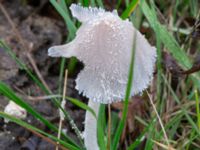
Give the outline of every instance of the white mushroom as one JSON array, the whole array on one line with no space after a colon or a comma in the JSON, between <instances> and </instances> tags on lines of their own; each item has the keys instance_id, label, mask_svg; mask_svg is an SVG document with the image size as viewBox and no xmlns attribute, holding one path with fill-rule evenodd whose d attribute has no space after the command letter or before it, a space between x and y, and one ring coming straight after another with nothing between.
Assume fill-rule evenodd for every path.
<instances>
[{"instance_id":1,"label":"white mushroom","mask_svg":"<svg viewBox=\"0 0 200 150\"><path fill-rule=\"evenodd\" d=\"M156 60L156 49L150 45L143 35L138 31L137 31L129 20L122 20L118 15L116 11L108 12L100 8L84 8L79 5L72 4L70 8L72 15L82 23L81 27L77 31L75 39L69 43L64 45L51 47L48 51L49 56L56 57L76 57L84 63L84 68L78 76L76 80L76 89L85 96L91 100L98 103L104 103L106 104L123 100L125 96L125 92L128 79L129 65L130 65L134 34L136 38L134 70L133 87L132 86L131 96L139 93L146 89L150 83L153 75L154 64ZM87 139L85 135L85 142L87 150L94 150L98 149L97 140L95 139ZM92 122L88 125L88 113L87 111L85 126L92 126ZM95 140L97 148L94 144L90 146L91 140ZM92 133L96 136L96 127Z\"/></svg>"}]
</instances>

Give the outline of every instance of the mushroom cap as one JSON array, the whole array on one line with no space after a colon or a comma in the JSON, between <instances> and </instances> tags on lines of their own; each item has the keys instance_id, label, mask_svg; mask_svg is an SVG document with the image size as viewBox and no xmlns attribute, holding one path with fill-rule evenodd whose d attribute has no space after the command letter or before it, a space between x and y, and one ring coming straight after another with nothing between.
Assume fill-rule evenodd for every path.
<instances>
[{"instance_id":1,"label":"mushroom cap","mask_svg":"<svg viewBox=\"0 0 200 150\"><path fill-rule=\"evenodd\" d=\"M141 92L148 87L153 76L154 65L156 60L156 51L155 47L152 47L141 33L135 29L131 22L127 20L122 20L115 11L111 12L107 12L103 9L99 8L84 8L79 5L72 4L70 8L73 16L83 23L77 31L75 39L69 43L64 45L51 47L48 51L49 56L56 57L76 57L84 63L84 69L79 74L76 80L76 89L86 97L94 101L106 104L123 100L125 96L126 87L128 80L129 67L131 60L131 55L134 41L134 37L136 37L135 44L135 51L134 70L131 96L132 96Z\"/></svg>"}]
</instances>

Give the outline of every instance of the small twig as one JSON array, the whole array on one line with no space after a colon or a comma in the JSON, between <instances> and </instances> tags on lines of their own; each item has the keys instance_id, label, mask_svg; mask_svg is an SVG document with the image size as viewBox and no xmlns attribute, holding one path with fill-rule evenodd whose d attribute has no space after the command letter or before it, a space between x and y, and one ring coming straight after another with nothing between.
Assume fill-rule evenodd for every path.
<instances>
[{"instance_id":1,"label":"small twig","mask_svg":"<svg viewBox=\"0 0 200 150\"><path fill-rule=\"evenodd\" d=\"M164 126L160 117L157 111L152 99L150 95L146 89L146 91L148 96L151 104L155 112L158 119L160 125L162 129L165 139L167 143L168 147L170 147L170 145L168 137L165 130Z\"/></svg>"},{"instance_id":2,"label":"small twig","mask_svg":"<svg viewBox=\"0 0 200 150\"><path fill-rule=\"evenodd\" d=\"M25 99L27 99L31 101L36 101L47 100L55 98L62 98L62 95L54 95L40 96L23 96L23 95L21 96Z\"/></svg>"},{"instance_id":3,"label":"small twig","mask_svg":"<svg viewBox=\"0 0 200 150\"><path fill-rule=\"evenodd\" d=\"M38 77L42 83L48 91L51 91L49 87L44 79L41 74L35 62L35 61L32 56L31 53L28 52L26 55L30 62L32 66Z\"/></svg>"},{"instance_id":4,"label":"small twig","mask_svg":"<svg viewBox=\"0 0 200 150\"><path fill-rule=\"evenodd\" d=\"M26 45L24 41L23 42L22 38L19 33L16 27L15 26L15 25L10 16L2 4L0 2L0 8L2 12L11 26L12 28L12 29L21 43L24 49L26 46Z\"/></svg>"},{"instance_id":5,"label":"small twig","mask_svg":"<svg viewBox=\"0 0 200 150\"><path fill-rule=\"evenodd\" d=\"M26 95L26 93L22 90L16 86L14 84L14 87L13 85L14 89L17 89L15 90L21 94L18 94L19 96L25 99L32 101L36 101L47 100L55 98L62 98L62 95L50 95L38 96L34 96Z\"/></svg>"},{"instance_id":6,"label":"small twig","mask_svg":"<svg viewBox=\"0 0 200 150\"><path fill-rule=\"evenodd\" d=\"M65 72L64 85L63 90L63 94L61 104L61 106L64 110L65 108L66 100L65 99L66 93L67 81L68 71L66 68ZM61 109L60 111L59 109L60 113L60 119L59 124L58 137L57 135L58 139L60 139L61 136L62 124L64 120L64 115ZM58 146L57 145L56 150L58 150Z\"/></svg>"},{"instance_id":7,"label":"small twig","mask_svg":"<svg viewBox=\"0 0 200 150\"><path fill-rule=\"evenodd\" d=\"M0 9L4 15L11 26L13 31L17 37L23 48L25 50L30 50L31 46L32 45L28 46L27 43L25 43L20 33L16 27L10 16L2 4L0 2ZM50 91L50 89L45 81L42 76L32 56L29 51L27 51L26 55L32 66L38 77L47 90Z\"/></svg>"}]
</instances>

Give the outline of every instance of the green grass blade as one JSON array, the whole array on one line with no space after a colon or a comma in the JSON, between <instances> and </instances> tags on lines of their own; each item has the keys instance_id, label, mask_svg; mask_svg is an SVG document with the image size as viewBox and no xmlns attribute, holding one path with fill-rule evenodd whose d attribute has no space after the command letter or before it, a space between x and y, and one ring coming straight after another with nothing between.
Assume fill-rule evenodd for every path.
<instances>
[{"instance_id":1,"label":"green grass blade","mask_svg":"<svg viewBox=\"0 0 200 150\"><path fill-rule=\"evenodd\" d=\"M72 103L77 106L87 111L91 112L94 117L97 118L96 114L95 114L94 110L84 103L79 100L75 99L76 98L66 97L66 99L67 99Z\"/></svg>"},{"instance_id":2,"label":"green grass blade","mask_svg":"<svg viewBox=\"0 0 200 150\"><path fill-rule=\"evenodd\" d=\"M121 17L123 19L125 19L129 17L136 7L139 1L140 0L132 0L131 2L122 14Z\"/></svg>"},{"instance_id":3,"label":"green grass blade","mask_svg":"<svg viewBox=\"0 0 200 150\"><path fill-rule=\"evenodd\" d=\"M72 59L71 57L67 67L68 69L68 71L69 75L73 74L75 70L76 64L77 66L78 60L74 57L72 57Z\"/></svg>"},{"instance_id":4,"label":"green grass blade","mask_svg":"<svg viewBox=\"0 0 200 150\"><path fill-rule=\"evenodd\" d=\"M99 7L100 6L102 8L104 8L103 1L101 0L96 0L96 1Z\"/></svg>"},{"instance_id":5,"label":"green grass blade","mask_svg":"<svg viewBox=\"0 0 200 150\"><path fill-rule=\"evenodd\" d=\"M147 141L146 141L144 150L152 150L153 148L154 142L153 144L152 138L153 140L155 135L156 136L155 134L157 134L157 131L155 127L156 123L156 120L158 119L154 118L152 120L152 125L151 123L148 131L148 134Z\"/></svg>"},{"instance_id":6,"label":"green grass blade","mask_svg":"<svg viewBox=\"0 0 200 150\"><path fill-rule=\"evenodd\" d=\"M161 78L162 70L162 56L161 45L161 41L158 33L155 34L157 34L156 39L156 44L157 56L157 60L156 64L157 68L157 82L156 84L157 88L156 92L157 91L156 95L157 97L157 101L162 101L161 96L162 91L160 90L162 90L161 85L162 87L162 76Z\"/></svg>"},{"instance_id":7,"label":"green grass blade","mask_svg":"<svg viewBox=\"0 0 200 150\"><path fill-rule=\"evenodd\" d=\"M44 85L40 82L38 78L36 78L24 63L16 57L16 56L12 51L4 42L0 40L0 46L4 48L6 51L11 57L12 58L16 61L19 66L20 67L26 71L26 72L37 85L47 94L50 94L50 91L47 90ZM67 111L63 109L57 99L52 99L53 102L55 106L59 108L64 114L67 119L71 118L69 114L66 112ZM80 131L77 131L77 133L80 132ZM80 137L80 141L82 141L81 139ZM76 129L78 130L78 128Z\"/></svg>"},{"instance_id":8,"label":"green grass blade","mask_svg":"<svg viewBox=\"0 0 200 150\"><path fill-rule=\"evenodd\" d=\"M52 130L56 132L58 131L57 127L52 124L38 113L27 103L25 102L21 99L5 84L1 81L0 82L0 93L7 97L7 98L11 100L26 110L31 114L42 122L48 127ZM78 147L78 145L71 139L65 135L63 133L63 135L69 143L70 143Z\"/></svg>"},{"instance_id":9,"label":"green grass blade","mask_svg":"<svg viewBox=\"0 0 200 150\"><path fill-rule=\"evenodd\" d=\"M106 148L105 135L105 131L104 133L106 126L106 120L105 109L105 105L103 104L101 104L99 110L97 124L97 134L98 142L100 149L101 150L105 150Z\"/></svg>"},{"instance_id":10,"label":"green grass blade","mask_svg":"<svg viewBox=\"0 0 200 150\"><path fill-rule=\"evenodd\" d=\"M66 1L64 0L59 1L51 0L50 1L51 3L63 18L67 27L69 32L68 39L69 40L73 39L75 35L76 30L77 30L74 22L71 20L68 8L66 6ZM58 104L57 104L60 109L64 114L66 119L69 121L72 128L75 132L82 146L84 147L83 142L80 131L74 122L72 118L68 113L68 112L63 109L60 104L59 102ZM68 67L68 73L70 74L75 71L74 70L77 63L77 59L73 58L71 58ZM61 80L62 82L62 78L64 70L64 58L61 63L60 74L60 82ZM59 84L59 92L61 89L61 82Z\"/></svg>"},{"instance_id":11,"label":"green grass blade","mask_svg":"<svg viewBox=\"0 0 200 150\"><path fill-rule=\"evenodd\" d=\"M33 131L37 132L57 142L58 142L67 148L69 148L71 150L78 150L80 149L70 144L65 142L65 141L58 139L58 138L47 133L29 124L28 124L25 122L21 120L6 114L6 113L0 111L0 117L6 118L7 119L13 122L14 122L19 125L27 129L29 129Z\"/></svg>"},{"instance_id":12,"label":"green grass blade","mask_svg":"<svg viewBox=\"0 0 200 150\"><path fill-rule=\"evenodd\" d=\"M61 96L62 95L63 83L63 79L65 67L66 59L64 58L62 58L60 63L60 67L59 78L59 83L58 92Z\"/></svg>"},{"instance_id":13,"label":"green grass blade","mask_svg":"<svg viewBox=\"0 0 200 150\"><path fill-rule=\"evenodd\" d=\"M175 116L169 120L169 121L165 126L166 131L168 131L168 133L169 139L173 139L173 138L175 135L180 124L183 117L184 117L184 113L181 112L183 111L179 111L179 113ZM160 133L162 132L161 130Z\"/></svg>"},{"instance_id":14,"label":"green grass blade","mask_svg":"<svg viewBox=\"0 0 200 150\"><path fill-rule=\"evenodd\" d=\"M55 1L56 0L50 0L50 1L55 8L58 12L63 18L67 27L67 28L69 32L68 39L67 41L69 41L75 37L75 34L77 29L75 25L75 24L70 17L69 11L67 7L66 8L66 4L65 0L61 0L60 3ZM68 72L69 74L73 74L73 73L75 69L75 67L77 63L78 62L76 58L71 58L68 65Z\"/></svg>"},{"instance_id":15,"label":"green grass blade","mask_svg":"<svg viewBox=\"0 0 200 150\"><path fill-rule=\"evenodd\" d=\"M153 29L157 34L156 36L159 36L161 41L165 45L167 49L177 61L183 68L190 68L192 65L186 53L181 49L179 45L174 38L167 30L166 28L159 23L155 13L155 10L152 8L151 10L150 8L144 0L141 0L140 2L140 6L145 16L149 22L151 26ZM195 85L199 88L200 88L200 84L199 75L195 74L194 74L190 76L189 75L189 79L191 79Z\"/></svg>"},{"instance_id":16,"label":"green grass blade","mask_svg":"<svg viewBox=\"0 0 200 150\"><path fill-rule=\"evenodd\" d=\"M16 57L15 53L1 40L0 41L0 47L2 47L8 54L17 64L22 70L25 70L28 75L34 82L35 83L47 94L50 94L50 90L49 92L46 88L39 80L30 70L20 59ZM53 100L54 104L58 107L60 107L59 102L58 104L57 100Z\"/></svg>"},{"instance_id":17,"label":"green grass blade","mask_svg":"<svg viewBox=\"0 0 200 150\"><path fill-rule=\"evenodd\" d=\"M26 71L26 72L35 83L47 94L50 94L50 90L49 92L45 87L32 73L24 63L16 57L16 56L8 46L4 44L4 42L0 40L0 46L4 48L8 53L17 63L20 67ZM67 120L71 121L71 117L66 110L64 110L61 106L59 102L56 98L53 98L52 100L55 106L59 108L64 114L66 119L69 119ZM74 123L74 127L72 127L75 131L75 133L80 133L80 132L77 126ZM76 135L78 136L81 143L83 143L82 140L81 136L80 135Z\"/></svg>"},{"instance_id":18,"label":"green grass blade","mask_svg":"<svg viewBox=\"0 0 200 150\"><path fill-rule=\"evenodd\" d=\"M0 41L0 47L2 47L8 54L17 64L20 68L21 69L26 71L26 72L35 83L46 93L50 93L49 92L42 83L41 83L37 77L33 75L33 74L30 70L21 60L16 57L16 56L10 48L11 47L8 47L1 39Z\"/></svg>"},{"instance_id":19,"label":"green grass blade","mask_svg":"<svg viewBox=\"0 0 200 150\"><path fill-rule=\"evenodd\" d=\"M189 139L186 144L182 145L185 146L185 150L190 150L191 149L190 146L195 139L199 137L200 136L195 134L195 130L193 128L192 131L191 131Z\"/></svg>"},{"instance_id":20,"label":"green grass blade","mask_svg":"<svg viewBox=\"0 0 200 150\"><path fill-rule=\"evenodd\" d=\"M120 119L119 117L119 113L115 112L111 112L111 128L110 133L111 131L111 137L114 137L118 127ZM108 138L108 135L107 136Z\"/></svg>"},{"instance_id":21,"label":"green grass blade","mask_svg":"<svg viewBox=\"0 0 200 150\"><path fill-rule=\"evenodd\" d=\"M199 8L199 4L198 0L189 0L190 7L191 9L190 8L191 12L191 13L194 18L197 17L199 9L198 6Z\"/></svg>"},{"instance_id":22,"label":"green grass blade","mask_svg":"<svg viewBox=\"0 0 200 150\"><path fill-rule=\"evenodd\" d=\"M70 18L69 14L67 12L69 11L65 11L62 6L63 5L61 5L57 2L55 1L57 0L50 0L51 3L63 18L65 22L65 23L67 26L69 32L69 36L71 40L75 35L77 29L74 23Z\"/></svg>"},{"instance_id":23,"label":"green grass blade","mask_svg":"<svg viewBox=\"0 0 200 150\"><path fill-rule=\"evenodd\" d=\"M61 7L62 7L65 12L66 10L66 12L69 17L69 13L66 2L65 0L59 0L61 1L57 1Z\"/></svg>"},{"instance_id":24,"label":"green grass blade","mask_svg":"<svg viewBox=\"0 0 200 150\"><path fill-rule=\"evenodd\" d=\"M197 90L195 90L195 95L196 107L197 121L197 125L200 131L200 113L199 102L199 98Z\"/></svg>"},{"instance_id":25,"label":"green grass blade","mask_svg":"<svg viewBox=\"0 0 200 150\"><path fill-rule=\"evenodd\" d=\"M86 7L90 5L90 4L89 0L83 0L82 3L82 5Z\"/></svg>"},{"instance_id":26,"label":"green grass blade","mask_svg":"<svg viewBox=\"0 0 200 150\"><path fill-rule=\"evenodd\" d=\"M118 0L116 7L117 11L118 10L122 2L122 0Z\"/></svg>"},{"instance_id":27,"label":"green grass blade","mask_svg":"<svg viewBox=\"0 0 200 150\"><path fill-rule=\"evenodd\" d=\"M157 36L160 36L160 39L164 45L165 45L169 52L171 52L171 53L175 59L179 62L182 67L187 68L191 67L191 63L185 52L181 49L179 45L174 38L167 30L167 29L158 22L155 12L149 7L145 0L141 0L140 3L141 10L142 10L149 23L155 32L159 33L158 34Z\"/></svg>"},{"instance_id":28,"label":"green grass blade","mask_svg":"<svg viewBox=\"0 0 200 150\"><path fill-rule=\"evenodd\" d=\"M143 131L136 139L127 149L128 150L133 150L137 148L141 143L142 142L143 142L145 138L145 134L149 132L150 128L152 128L155 123L153 122L156 122L152 120L150 123L151 124L149 124L145 127Z\"/></svg>"},{"instance_id":29,"label":"green grass blade","mask_svg":"<svg viewBox=\"0 0 200 150\"><path fill-rule=\"evenodd\" d=\"M119 142L119 140L121 136L121 134L125 125L127 115L128 111L128 104L131 91L132 85L133 76L134 68L134 63L135 51L136 43L135 45L136 41L135 43L137 36L136 38L136 34L134 34L133 48L132 51L131 60L130 64L129 69L128 81L126 91L124 103L122 115L122 119L120 121L113 140L113 144L111 145L113 150L116 150Z\"/></svg>"},{"instance_id":30,"label":"green grass blade","mask_svg":"<svg viewBox=\"0 0 200 150\"><path fill-rule=\"evenodd\" d=\"M195 123L190 116L187 111L184 107L181 107L181 109L183 112L188 121L199 136L200 136L200 131L198 127L197 127ZM177 104L181 105L181 103L179 99L176 94L171 87L168 82L164 75L162 73L162 78L163 78L165 82L173 97Z\"/></svg>"},{"instance_id":31,"label":"green grass blade","mask_svg":"<svg viewBox=\"0 0 200 150\"><path fill-rule=\"evenodd\" d=\"M96 4L95 0L91 0L90 5L90 6L95 7L96 5Z\"/></svg>"},{"instance_id":32,"label":"green grass blade","mask_svg":"<svg viewBox=\"0 0 200 150\"><path fill-rule=\"evenodd\" d=\"M127 149L128 150L133 150L137 148L141 143L143 140L145 136L146 132L142 132L137 138Z\"/></svg>"}]
</instances>

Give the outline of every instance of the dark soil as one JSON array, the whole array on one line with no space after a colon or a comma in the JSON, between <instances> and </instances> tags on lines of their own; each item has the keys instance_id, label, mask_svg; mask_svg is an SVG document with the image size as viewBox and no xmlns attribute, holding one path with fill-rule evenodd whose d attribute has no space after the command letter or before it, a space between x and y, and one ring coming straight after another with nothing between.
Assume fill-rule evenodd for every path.
<instances>
[{"instance_id":1,"label":"dark soil","mask_svg":"<svg viewBox=\"0 0 200 150\"><path fill-rule=\"evenodd\" d=\"M58 91L58 84L59 68L61 59L50 58L47 54L47 50L50 46L60 44L64 42L67 34L66 27L57 13L47 0L39 1L41 0L25 0L27 1L19 0L3 0L5 1L0 1L8 13L27 47L23 46L18 39L16 33L13 32L11 25L6 18L4 14L0 11L0 39L2 39L11 47L13 51L24 63L30 67L35 74L34 70L27 55L27 53L31 55L43 77L52 91L56 94ZM33 107L43 116L54 124L57 125L59 121L59 116L58 109L53 104L51 100L41 100L33 99L31 100L25 97L30 95L34 97L39 96L44 96L45 94L27 75L25 71L21 69L11 57L6 53L4 49L0 49L0 79L7 83L20 96ZM7 123L4 123L4 119L0 118L0 150L15 150L19 149L30 150L52 150L56 148L53 145L35 135L29 131L11 122ZM66 105L66 109L71 115L79 129L83 132L84 111L79 109L74 105L68 102ZM73 89L75 85L73 78L77 75L70 75L68 80L67 89L67 95L78 99L86 101L85 98L79 96L77 91ZM52 134L57 134L49 132L45 126L32 116L29 113L25 121L26 121L36 127ZM67 130L68 135L78 142L76 136L67 121L64 124L63 128ZM0 110L3 110L9 100L0 95Z\"/></svg>"}]
</instances>

